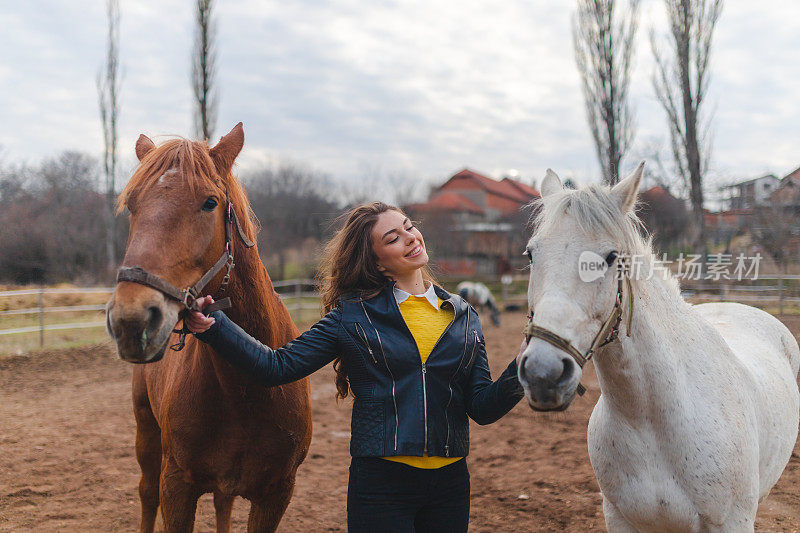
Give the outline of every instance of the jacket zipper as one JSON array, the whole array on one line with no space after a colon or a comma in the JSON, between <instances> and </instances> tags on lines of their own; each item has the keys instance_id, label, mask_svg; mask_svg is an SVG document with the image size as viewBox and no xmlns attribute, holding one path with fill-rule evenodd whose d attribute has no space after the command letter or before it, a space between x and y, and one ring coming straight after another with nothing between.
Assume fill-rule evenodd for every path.
<instances>
[{"instance_id":1,"label":"jacket zipper","mask_svg":"<svg viewBox=\"0 0 800 533\"><path fill-rule=\"evenodd\" d=\"M422 371L423 387L423 396L424 418L424 450L426 454L427 452L428 425L427 420L427 404L426 381L426 366L425 362L422 362L421 367Z\"/></svg>"},{"instance_id":2,"label":"jacket zipper","mask_svg":"<svg viewBox=\"0 0 800 533\"><path fill-rule=\"evenodd\" d=\"M362 299L361 305L366 317L375 331L379 344L380 349L386 366L390 374L392 381L392 395L395 417L394 446L394 451L397 451L398 430L399 424L399 419L395 393L395 380L392 372L388 364L382 344L381 338L379 333L366 310Z\"/></svg>"},{"instance_id":3,"label":"jacket zipper","mask_svg":"<svg viewBox=\"0 0 800 533\"><path fill-rule=\"evenodd\" d=\"M417 354L421 363L423 390L424 424L424 444L423 449L426 454L428 452L427 447L428 430L427 409L426 371L426 363L422 362L422 358L415 340L403 317L396 299L392 296L392 300L404 326L414 342L413 344L417 351ZM444 301L449 303L453 309L454 313L453 318L441 335L430 352L428 357L433 354L440 341L447 333L455 321L455 306L449 299Z\"/></svg>"},{"instance_id":4,"label":"jacket zipper","mask_svg":"<svg viewBox=\"0 0 800 533\"><path fill-rule=\"evenodd\" d=\"M450 437L448 409L451 402L453 393L452 386L452 381L458 373L460 369L460 367L465 355L468 342L469 318L469 306L467 312L464 349L457 368L451 377L448 385L449 391L449 398L445 408L446 426L447 431L446 433L445 456L449 458L449 437Z\"/></svg>"},{"instance_id":5,"label":"jacket zipper","mask_svg":"<svg viewBox=\"0 0 800 533\"><path fill-rule=\"evenodd\" d=\"M355 327L360 338L361 338L374 362L377 366L377 360L372 350L367 337L366 333L360 323L356 322Z\"/></svg>"},{"instance_id":6,"label":"jacket zipper","mask_svg":"<svg viewBox=\"0 0 800 533\"><path fill-rule=\"evenodd\" d=\"M479 342L479 337L476 330L473 330L475 341L471 355L469 361L468 361L466 366L469 366L473 359L475 354L475 350Z\"/></svg>"}]
</instances>

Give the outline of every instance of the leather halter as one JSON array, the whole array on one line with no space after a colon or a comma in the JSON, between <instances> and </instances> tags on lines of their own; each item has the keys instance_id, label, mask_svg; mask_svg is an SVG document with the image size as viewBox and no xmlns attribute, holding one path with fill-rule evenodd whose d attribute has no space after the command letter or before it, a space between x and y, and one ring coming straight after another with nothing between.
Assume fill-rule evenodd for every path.
<instances>
[{"instance_id":1,"label":"leather halter","mask_svg":"<svg viewBox=\"0 0 800 533\"><path fill-rule=\"evenodd\" d=\"M632 292L630 279L621 256L617 264L617 290L614 305L611 312L601 327L600 331L596 334L588 350L583 354L573 346L569 340L533 323L533 309L528 316L528 322L523 331L528 344L533 337L544 340L553 346L569 354L582 369L592 358L597 349L606 345L618 338L619 328L624 311L622 306L623 292L623 278L625 282L627 295L628 317L626 326L627 336L631 337L631 325L633 309ZM576 393L581 396L586 392L586 388L579 382Z\"/></svg>"},{"instance_id":2,"label":"leather halter","mask_svg":"<svg viewBox=\"0 0 800 533\"><path fill-rule=\"evenodd\" d=\"M124 282L134 282L155 289L172 299L182 303L185 309L189 311L200 311L197 301L206 285L225 267L226 271L218 292L224 291L230 280L231 272L235 265L232 241L232 226L235 225L239 237L247 249L256 245L245 234L241 227L231 201L226 192L225 237L225 250L217 262L192 286L182 289L176 287L157 275L152 274L137 266L119 268L117 275L117 283ZM231 299L227 297L203 308L202 312L207 315L214 311L231 307ZM176 351L180 351L185 345L185 338L188 331L185 327L172 330L180 335L177 343L169 347Z\"/></svg>"}]
</instances>

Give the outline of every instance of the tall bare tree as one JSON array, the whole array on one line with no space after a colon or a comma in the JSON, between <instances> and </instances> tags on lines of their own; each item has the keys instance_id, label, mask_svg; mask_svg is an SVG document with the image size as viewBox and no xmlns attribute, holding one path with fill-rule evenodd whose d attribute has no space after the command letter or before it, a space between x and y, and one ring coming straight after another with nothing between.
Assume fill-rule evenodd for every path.
<instances>
[{"instance_id":1,"label":"tall bare tree","mask_svg":"<svg viewBox=\"0 0 800 533\"><path fill-rule=\"evenodd\" d=\"M197 0L196 10L195 14L197 23L195 37L195 44L192 56L192 83L195 100L195 110L194 117L196 134L206 140L210 140L216 125L218 101L218 91L215 84L216 64L216 26L213 15L213 0Z\"/></svg>"},{"instance_id":2,"label":"tall bare tree","mask_svg":"<svg viewBox=\"0 0 800 533\"><path fill-rule=\"evenodd\" d=\"M631 143L634 135L633 115L628 99L635 36L638 25L639 0L629 0L627 10L622 11L620 4L614 0L578 0L578 9L573 21L573 39L576 63L583 82L583 89L588 121L605 181L611 185L618 183L620 163Z\"/></svg>"},{"instance_id":3,"label":"tall bare tree","mask_svg":"<svg viewBox=\"0 0 800 533\"><path fill-rule=\"evenodd\" d=\"M702 113L710 79L709 65L713 33L723 7L723 0L665 0L670 29L668 52L660 50L654 33L651 34L651 44L657 67L652 80L656 95L667 116L670 129L672 150L678 173L688 182L692 209L692 239L694 250L702 250L705 246L705 226L703 212L703 176L707 169L710 157L710 145L708 133L710 125L710 117Z\"/></svg>"},{"instance_id":4,"label":"tall bare tree","mask_svg":"<svg viewBox=\"0 0 800 533\"><path fill-rule=\"evenodd\" d=\"M104 211L106 231L105 238L107 268L111 271L116 264L116 248L115 244L116 222L114 210L116 165L117 129L119 110L120 77L119 72L119 24L120 16L118 0L107 0L108 27L106 56L97 77L98 100L105 147L103 160L105 204Z\"/></svg>"}]
</instances>

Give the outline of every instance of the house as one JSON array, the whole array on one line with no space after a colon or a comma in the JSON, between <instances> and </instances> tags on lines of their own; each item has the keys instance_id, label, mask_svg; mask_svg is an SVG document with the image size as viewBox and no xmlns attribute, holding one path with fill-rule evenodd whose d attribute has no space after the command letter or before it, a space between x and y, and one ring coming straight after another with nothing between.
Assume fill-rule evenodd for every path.
<instances>
[{"instance_id":1,"label":"house","mask_svg":"<svg viewBox=\"0 0 800 533\"><path fill-rule=\"evenodd\" d=\"M771 202L776 205L783 206L795 206L800 207L800 168L798 168L781 179L779 187L771 193Z\"/></svg>"},{"instance_id":2,"label":"house","mask_svg":"<svg viewBox=\"0 0 800 533\"><path fill-rule=\"evenodd\" d=\"M424 209L447 206L460 211L469 211L480 215L483 221L492 221L516 213L535 198L540 196L537 190L516 180L505 178L499 181L480 174L469 169L463 169L451 177L443 184L433 189L428 201L423 204L415 204L416 208Z\"/></svg>"},{"instance_id":3,"label":"house","mask_svg":"<svg viewBox=\"0 0 800 533\"><path fill-rule=\"evenodd\" d=\"M407 213L423 222L424 235L433 252L432 260L441 274L468 277L479 275L497 275L505 273L521 262L521 253L526 241L526 222L530 214L522 211L534 199L540 196L536 189L519 181L508 178L496 180L469 169L463 169L452 176L443 184L432 189L429 198L426 202L403 206Z\"/></svg>"},{"instance_id":4,"label":"house","mask_svg":"<svg viewBox=\"0 0 800 533\"><path fill-rule=\"evenodd\" d=\"M722 206L723 210L729 210L748 209L769 203L771 194L779 187L781 180L771 173L760 177L725 186L721 188L722 196Z\"/></svg>"},{"instance_id":5,"label":"house","mask_svg":"<svg viewBox=\"0 0 800 533\"><path fill-rule=\"evenodd\" d=\"M744 208L742 209L732 209L716 212L712 212L706 209L703 209L705 228L707 238L714 244L728 243L733 237L742 232L746 232L752 224L753 208Z\"/></svg>"}]
</instances>

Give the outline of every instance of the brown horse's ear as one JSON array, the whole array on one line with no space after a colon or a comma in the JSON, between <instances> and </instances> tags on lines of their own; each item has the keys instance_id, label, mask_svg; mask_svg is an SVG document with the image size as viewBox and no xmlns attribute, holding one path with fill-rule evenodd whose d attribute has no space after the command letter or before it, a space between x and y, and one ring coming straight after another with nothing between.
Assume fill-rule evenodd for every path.
<instances>
[{"instance_id":1,"label":"brown horse's ear","mask_svg":"<svg viewBox=\"0 0 800 533\"><path fill-rule=\"evenodd\" d=\"M236 158L243 147L244 141L243 124L240 122L226 135L221 138L217 145L210 149L210 155L215 165L217 172L223 179L231 169Z\"/></svg>"},{"instance_id":2,"label":"brown horse's ear","mask_svg":"<svg viewBox=\"0 0 800 533\"><path fill-rule=\"evenodd\" d=\"M135 150L137 157L140 161L153 149L156 147L153 141L143 134L141 134L138 139L135 146Z\"/></svg>"}]
</instances>

